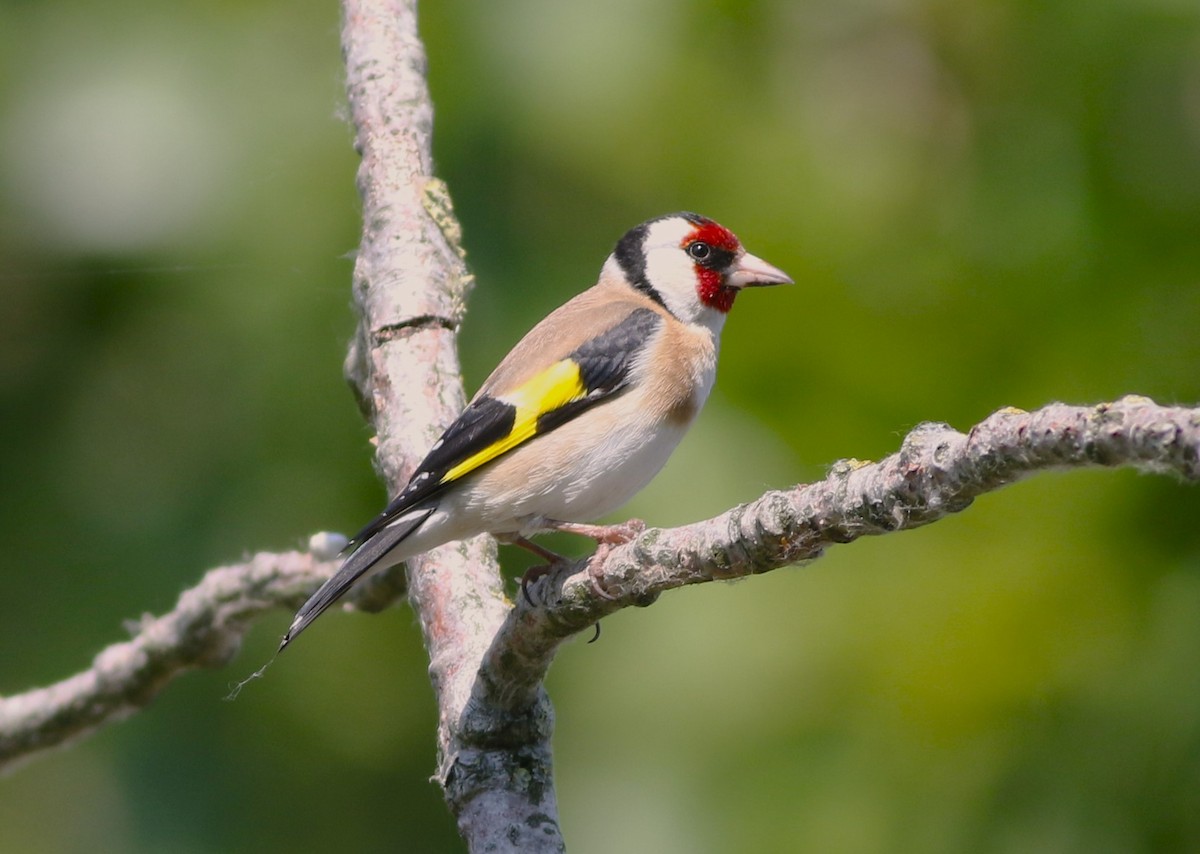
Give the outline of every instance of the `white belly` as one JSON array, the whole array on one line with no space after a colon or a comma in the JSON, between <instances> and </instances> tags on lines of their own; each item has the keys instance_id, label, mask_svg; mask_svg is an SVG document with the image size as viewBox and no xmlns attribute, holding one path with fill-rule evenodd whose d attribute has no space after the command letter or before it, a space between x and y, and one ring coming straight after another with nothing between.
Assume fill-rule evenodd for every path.
<instances>
[{"instance_id":1,"label":"white belly","mask_svg":"<svg viewBox=\"0 0 1200 854\"><path fill-rule=\"evenodd\" d=\"M518 517L537 515L562 521L589 522L617 510L648 484L660 471L683 436L684 429L671 427L650 434L637 431L614 431L607 434L602 442L586 449L577 448L552 468L546 466L547 484L527 501L519 503Z\"/></svg>"}]
</instances>

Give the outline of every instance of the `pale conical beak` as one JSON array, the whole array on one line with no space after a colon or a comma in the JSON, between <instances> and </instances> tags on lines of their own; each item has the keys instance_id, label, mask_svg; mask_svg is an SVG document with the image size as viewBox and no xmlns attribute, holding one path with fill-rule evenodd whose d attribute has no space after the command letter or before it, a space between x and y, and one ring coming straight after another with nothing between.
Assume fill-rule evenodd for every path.
<instances>
[{"instance_id":1,"label":"pale conical beak","mask_svg":"<svg viewBox=\"0 0 1200 854\"><path fill-rule=\"evenodd\" d=\"M727 277L728 285L739 288L794 283L792 278L778 268L751 254L745 253L738 260Z\"/></svg>"}]
</instances>

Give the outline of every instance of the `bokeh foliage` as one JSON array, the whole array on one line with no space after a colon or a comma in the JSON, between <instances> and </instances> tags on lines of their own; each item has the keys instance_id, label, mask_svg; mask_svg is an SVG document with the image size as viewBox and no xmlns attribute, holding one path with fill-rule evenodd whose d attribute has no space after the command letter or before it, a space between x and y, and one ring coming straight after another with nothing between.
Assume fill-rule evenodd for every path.
<instances>
[{"instance_id":1,"label":"bokeh foliage","mask_svg":"<svg viewBox=\"0 0 1200 854\"><path fill-rule=\"evenodd\" d=\"M665 473L629 510L658 525L693 520L777 486L820 476L837 457L879 458L922 419L968 425L1000 406L1099 401L1136 391L1166 402L1200 401L1200 7L1182 0L926 0L552 3L449 0L424 7L440 174L451 183L478 283L462 339L469 388L539 316L591 281L616 236L645 217L687 207L721 219L799 284L743 296L726 331L721 379L708 411ZM0 554L0 691L10 693L69 675L143 611L162 611L207 568L256 549L294 547L317 529L353 530L383 499L369 466L369 437L339 374L351 326L347 280L358 229L351 136L342 104L336 6L321 2L0 2ZM811 567L677 594L608 620L600 644L568 646L552 671L560 797L567 840L580 851L1151 852L1200 850L1200 503L1196 489L1123 471L1039 476L930 529L839 548ZM0 781L0 850L54 852L459 850L453 826L432 784L434 712L417 631L403 607L380 617L332 615L231 704L225 688L266 660L288 617L264 620L232 667L176 682L142 715Z\"/></svg>"}]
</instances>

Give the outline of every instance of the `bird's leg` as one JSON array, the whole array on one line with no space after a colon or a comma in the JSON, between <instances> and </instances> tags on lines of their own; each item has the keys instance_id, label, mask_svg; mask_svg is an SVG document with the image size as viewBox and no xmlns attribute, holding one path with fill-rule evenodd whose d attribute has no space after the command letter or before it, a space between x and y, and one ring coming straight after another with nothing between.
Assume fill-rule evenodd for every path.
<instances>
[{"instance_id":1,"label":"bird's leg","mask_svg":"<svg viewBox=\"0 0 1200 854\"><path fill-rule=\"evenodd\" d=\"M552 564L569 562L568 558L550 550L518 534L510 534L498 539L508 544L516 545L529 551Z\"/></svg>"},{"instance_id":2,"label":"bird's leg","mask_svg":"<svg viewBox=\"0 0 1200 854\"><path fill-rule=\"evenodd\" d=\"M529 584L548 574L556 564L568 563L569 559L542 546L517 533L496 537L502 542L518 546L527 550L547 561L546 565L538 565L528 568L521 579L521 592L528 604L532 607L536 607L528 591Z\"/></svg>"},{"instance_id":3,"label":"bird's leg","mask_svg":"<svg viewBox=\"0 0 1200 854\"><path fill-rule=\"evenodd\" d=\"M549 520L545 521L546 529L570 533L586 537L595 540L598 544L612 546L625 544L633 540L647 528L645 522L639 519L631 519L622 523L607 526Z\"/></svg>"},{"instance_id":4,"label":"bird's leg","mask_svg":"<svg viewBox=\"0 0 1200 854\"><path fill-rule=\"evenodd\" d=\"M647 528L641 519L632 519L616 525L605 526L544 519L539 527L543 530L564 532L586 537L597 541L597 550L588 561L588 575L591 586L598 596L611 601L616 598L603 589L595 571L613 547L631 542ZM529 593L529 585L550 573L556 564L568 563L569 559L544 547L517 533L496 535L501 542L518 546L527 550L547 561L546 565L533 566L526 570L521 580L522 595L530 606L536 607Z\"/></svg>"},{"instance_id":5,"label":"bird's leg","mask_svg":"<svg viewBox=\"0 0 1200 854\"><path fill-rule=\"evenodd\" d=\"M593 590L601 597L610 601L616 598L605 590L600 583L597 573L598 568L613 548L630 542L647 529L643 520L631 519L619 524L607 526L545 520L546 529L571 533L590 538L597 542L597 549L588 561L588 576Z\"/></svg>"}]
</instances>

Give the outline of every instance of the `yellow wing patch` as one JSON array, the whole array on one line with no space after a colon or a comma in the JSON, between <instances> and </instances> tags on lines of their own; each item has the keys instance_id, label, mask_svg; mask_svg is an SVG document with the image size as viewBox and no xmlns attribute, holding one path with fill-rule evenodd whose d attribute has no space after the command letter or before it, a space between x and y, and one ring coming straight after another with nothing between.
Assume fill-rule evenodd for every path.
<instances>
[{"instance_id":1,"label":"yellow wing patch","mask_svg":"<svg viewBox=\"0 0 1200 854\"><path fill-rule=\"evenodd\" d=\"M503 395L499 399L515 408L514 425L507 435L468 457L447 471L440 483L446 483L457 479L514 448L536 435L538 418L586 395L587 390L583 383L579 364L571 359L557 361L510 393Z\"/></svg>"}]
</instances>

